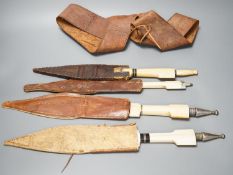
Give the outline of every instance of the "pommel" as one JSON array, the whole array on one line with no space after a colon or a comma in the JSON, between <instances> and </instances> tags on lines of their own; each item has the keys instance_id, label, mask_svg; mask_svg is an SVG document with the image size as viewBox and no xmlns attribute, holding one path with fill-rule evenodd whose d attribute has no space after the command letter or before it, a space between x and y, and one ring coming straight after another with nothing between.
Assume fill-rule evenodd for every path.
<instances>
[{"instance_id":1,"label":"pommel","mask_svg":"<svg viewBox=\"0 0 233 175\"><path fill-rule=\"evenodd\" d=\"M205 142L208 141L218 139L225 139L225 134L214 134L203 132L199 133L195 133L196 137L196 140L199 141Z\"/></svg>"},{"instance_id":2,"label":"pommel","mask_svg":"<svg viewBox=\"0 0 233 175\"><path fill-rule=\"evenodd\" d=\"M195 69L180 70L178 70L180 69L176 70L176 76L180 77L187 76L197 75L198 73L199 72Z\"/></svg>"}]
</instances>

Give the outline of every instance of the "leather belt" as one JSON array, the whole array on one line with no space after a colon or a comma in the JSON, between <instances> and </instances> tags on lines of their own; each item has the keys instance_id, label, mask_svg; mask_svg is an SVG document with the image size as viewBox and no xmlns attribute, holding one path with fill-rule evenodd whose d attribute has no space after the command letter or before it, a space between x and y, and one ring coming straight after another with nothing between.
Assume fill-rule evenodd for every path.
<instances>
[{"instance_id":1,"label":"leather belt","mask_svg":"<svg viewBox=\"0 0 233 175\"><path fill-rule=\"evenodd\" d=\"M144 13L128 15L114 16L106 18L100 16L76 4L70 4L57 18L57 22L61 29L91 53L105 53L119 51L123 50L125 47L129 38L136 43L144 45L154 46L163 51L174 49L180 47L191 45L193 43L199 27L199 21L195 19L176 13L167 21L165 20L154 11L149 11Z\"/></svg>"}]
</instances>

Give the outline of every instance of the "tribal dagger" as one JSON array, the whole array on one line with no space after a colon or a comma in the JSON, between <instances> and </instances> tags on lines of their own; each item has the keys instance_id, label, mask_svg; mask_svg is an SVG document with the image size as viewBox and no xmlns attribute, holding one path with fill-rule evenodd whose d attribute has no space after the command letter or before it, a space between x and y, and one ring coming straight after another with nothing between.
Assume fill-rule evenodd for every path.
<instances>
[{"instance_id":1,"label":"tribal dagger","mask_svg":"<svg viewBox=\"0 0 233 175\"><path fill-rule=\"evenodd\" d=\"M202 132L195 132L191 129L178 130L168 133L139 133L139 132L135 124L130 124L128 125L115 125L111 126L107 125L72 125L62 126L51 128L46 129L27 135L8 140L4 144L8 146L12 146L22 148L39 151L48 152L67 154L74 154L97 153L120 152L135 152L139 151L140 145L142 143L173 143L178 146L196 146L198 141L207 141L216 139L220 138L224 139L226 135L222 134L219 135Z\"/></svg>"},{"instance_id":2,"label":"tribal dagger","mask_svg":"<svg viewBox=\"0 0 233 175\"><path fill-rule=\"evenodd\" d=\"M10 108L25 112L31 113L36 115L60 119L68 119L89 118L104 119L125 120L131 117L140 117L141 115L164 116L170 117L174 119L188 119L191 117L200 117L210 115L219 115L217 110L212 111L199 108L191 107L187 105L182 104L160 105L142 105L138 103L131 103L128 99L124 98L116 98L100 96L94 96L82 95L71 93L59 93L57 94L52 94L30 99L4 102L2 106L6 108Z\"/></svg>"},{"instance_id":3,"label":"tribal dagger","mask_svg":"<svg viewBox=\"0 0 233 175\"><path fill-rule=\"evenodd\" d=\"M157 89L178 90L182 90L186 89L186 87L192 86L192 84L181 81L173 81L151 82L143 82L143 81L139 79L134 79L136 80L126 80L110 81L106 81L84 80L65 80L54 82L47 83L33 84L28 84L24 86L24 91L27 92L37 91L58 92L67 92L83 94L109 93L112 92L124 92L139 93L144 89Z\"/></svg>"},{"instance_id":4,"label":"tribal dagger","mask_svg":"<svg viewBox=\"0 0 233 175\"><path fill-rule=\"evenodd\" d=\"M177 77L181 77L188 76L197 75L197 70L195 69L190 69L182 70L184 69L162 68L151 68L141 69L129 68L129 66L125 65L115 65L93 64L85 64L83 65L72 65L53 67L35 68L32 70L36 73L38 73L53 76L70 79L74 79L95 80L121 80L119 79L126 80L138 77L150 78L167 79L174 79Z\"/></svg>"}]
</instances>

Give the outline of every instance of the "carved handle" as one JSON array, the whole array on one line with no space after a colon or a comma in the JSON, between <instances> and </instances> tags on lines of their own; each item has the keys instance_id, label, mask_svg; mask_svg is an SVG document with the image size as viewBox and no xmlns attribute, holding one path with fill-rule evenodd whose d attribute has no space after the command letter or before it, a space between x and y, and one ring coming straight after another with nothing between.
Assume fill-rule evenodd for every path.
<instances>
[{"instance_id":1,"label":"carved handle","mask_svg":"<svg viewBox=\"0 0 233 175\"><path fill-rule=\"evenodd\" d=\"M142 108L141 114L144 115L150 115L161 116L165 116L173 118L182 119L188 119L189 117L189 107L188 105L176 104L172 104L170 105L143 105Z\"/></svg>"},{"instance_id":2,"label":"carved handle","mask_svg":"<svg viewBox=\"0 0 233 175\"><path fill-rule=\"evenodd\" d=\"M136 72L137 77L141 77L156 78L162 78L160 79L164 78L175 79L176 75L175 73L175 69L169 68L152 68L150 69L137 69L137 74Z\"/></svg>"},{"instance_id":3,"label":"carved handle","mask_svg":"<svg viewBox=\"0 0 233 175\"><path fill-rule=\"evenodd\" d=\"M171 68L154 68L138 69L124 68L120 71L127 72L129 72L129 75L132 77L140 77L151 78L168 79L175 79L177 75L178 76L186 76L197 75L197 71L196 69L178 70Z\"/></svg>"},{"instance_id":4,"label":"carved handle","mask_svg":"<svg viewBox=\"0 0 233 175\"><path fill-rule=\"evenodd\" d=\"M196 144L196 138L194 130L190 129L187 129L183 130L174 130L173 132L169 133L150 133L149 136L150 143L173 143L179 146L195 146Z\"/></svg>"},{"instance_id":5,"label":"carved handle","mask_svg":"<svg viewBox=\"0 0 233 175\"><path fill-rule=\"evenodd\" d=\"M147 88L146 89L150 88L165 89L169 90L182 89L186 89L186 87L191 86L193 85L190 83L188 83L180 81L164 81L162 82L143 82L143 88Z\"/></svg>"}]
</instances>

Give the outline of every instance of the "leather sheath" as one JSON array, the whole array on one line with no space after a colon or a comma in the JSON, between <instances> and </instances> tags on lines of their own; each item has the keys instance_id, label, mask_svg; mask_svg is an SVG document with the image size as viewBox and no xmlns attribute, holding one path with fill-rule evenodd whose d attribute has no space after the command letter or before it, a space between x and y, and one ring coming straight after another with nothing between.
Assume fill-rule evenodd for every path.
<instances>
[{"instance_id":1,"label":"leather sheath","mask_svg":"<svg viewBox=\"0 0 233 175\"><path fill-rule=\"evenodd\" d=\"M142 91L142 80L138 79L134 79L136 80L128 80L108 81L101 81L81 80L65 80L54 82L47 83L33 84L28 84L24 86L24 91L27 92L39 91L54 92L65 92L83 94L89 94L106 93L127 92L129 92L138 93Z\"/></svg>"},{"instance_id":2,"label":"leather sheath","mask_svg":"<svg viewBox=\"0 0 233 175\"><path fill-rule=\"evenodd\" d=\"M128 99L120 98L116 98L96 96L88 96L69 93L59 93L57 94L52 94L30 99L4 102L2 105L3 107L8 108L14 109L25 112L37 115L51 118L64 119L91 118L102 119L127 120L130 109L130 102Z\"/></svg>"},{"instance_id":3,"label":"leather sheath","mask_svg":"<svg viewBox=\"0 0 233 175\"><path fill-rule=\"evenodd\" d=\"M129 68L129 66L127 65L115 65L95 64L83 64L81 65L70 65L54 67L49 67L35 68L34 67L33 72L51 76L54 76L62 78L71 79L93 80L118 80L122 79L127 80L131 78L128 72L120 71L125 68Z\"/></svg>"},{"instance_id":4,"label":"leather sheath","mask_svg":"<svg viewBox=\"0 0 233 175\"><path fill-rule=\"evenodd\" d=\"M4 144L5 145L27 149L46 152L60 153L65 154L74 154L97 153L120 152L137 152L140 146L140 142L138 139L138 132L137 128L135 124L129 124L127 125L68 125L55 127L46 129L5 141Z\"/></svg>"},{"instance_id":5,"label":"leather sheath","mask_svg":"<svg viewBox=\"0 0 233 175\"><path fill-rule=\"evenodd\" d=\"M181 47L190 45L193 43L199 27L199 21L195 19L176 13L167 21L154 11L150 11L143 13L128 15L113 16L105 18L100 16L77 4L70 4L56 19L58 24L63 31L80 44L88 51L91 53L104 53L120 51L124 49L129 38L133 41L139 44L153 46L158 48L162 51L164 51Z\"/></svg>"}]
</instances>

